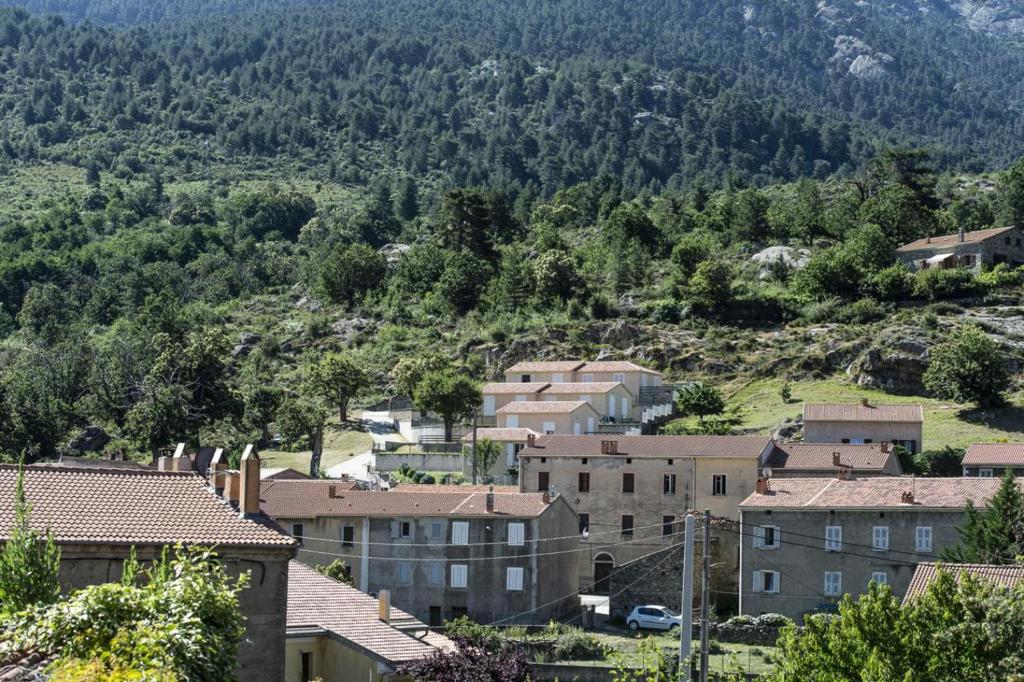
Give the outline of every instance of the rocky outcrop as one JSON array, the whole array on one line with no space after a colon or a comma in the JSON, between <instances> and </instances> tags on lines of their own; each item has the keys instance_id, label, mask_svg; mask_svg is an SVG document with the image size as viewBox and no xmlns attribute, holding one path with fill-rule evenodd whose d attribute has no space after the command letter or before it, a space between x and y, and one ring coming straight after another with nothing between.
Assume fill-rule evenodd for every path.
<instances>
[{"instance_id":1,"label":"rocky outcrop","mask_svg":"<svg viewBox=\"0 0 1024 682\"><path fill-rule=\"evenodd\" d=\"M922 377L929 364L929 348L926 341L909 338L895 338L887 336L882 338L851 364L847 371L848 375L860 386L877 389L902 395L926 395Z\"/></svg>"},{"instance_id":2,"label":"rocky outcrop","mask_svg":"<svg viewBox=\"0 0 1024 682\"><path fill-rule=\"evenodd\" d=\"M793 418L786 418L775 430L771 438L777 441L789 441L796 440L798 436L802 436L803 430L803 418L801 414Z\"/></svg>"},{"instance_id":3,"label":"rocky outcrop","mask_svg":"<svg viewBox=\"0 0 1024 682\"><path fill-rule=\"evenodd\" d=\"M802 269L810 261L810 251L806 249L798 249L786 246L771 246L753 255L750 259L752 263L758 266L760 279L767 279L772 276L773 269L781 266L789 271Z\"/></svg>"}]
</instances>

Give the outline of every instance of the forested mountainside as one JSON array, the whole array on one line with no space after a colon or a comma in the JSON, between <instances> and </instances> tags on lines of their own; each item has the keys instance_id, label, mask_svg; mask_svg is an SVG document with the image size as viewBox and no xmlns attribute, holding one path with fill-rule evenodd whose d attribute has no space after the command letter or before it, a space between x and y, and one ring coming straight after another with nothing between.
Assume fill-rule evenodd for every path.
<instances>
[{"instance_id":1,"label":"forested mountainside","mask_svg":"<svg viewBox=\"0 0 1024 682\"><path fill-rule=\"evenodd\" d=\"M52 457L85 425L100 425L115 438L108 446L141 456L179 440L235 445L277 431L299 447L325 414L324 354L340 350L360 371L359 402L403 391L399 361L430 368L452 363L479 380L519 358L612 354L655 365L672 379L713 377L722 382L819 379L911 339L916 357L899 390L919 393L929 345L974 312L944 302L966 298L1000 307L985 318L1007 352L1024 354L1024 322L1015 323L1024 271L909 270L895 261L895 246L921 236L1024 221L1024 123L1018 109L1023 57L1016 46L951 5L781 2L745 5L731 2L360 1L264 3L244 12L234 2L53 2L43 8L66 12L68 19L0 9L0 454Z\"/></svg>"},{"instance_id":2,"label":"forested mountainside","mask_svg":"<svg viewBox=\"0 0 1024 682\"><path fill-rule=\"evenodd\" d=\"M209 163L288 162L321 167L331 178L358 182L377 171L398 169L453 185L481 184L548 196L560 187L604 174L619 178L630 192L687 186L701 175L716 182L729 173L752 184L853 171L886 145L926 146L939 166L975 170L1004 166L1024 151L1024 117L1020 116L1022 53L1009 42L983 37L941 12L911 13L853 3L778 2L747 5L737 2L511 2L467 0L386 3L351 1L165 23L128 30L69 24L10 11L0 17L0 111L3 115L2 153L17 159L49 158L102 167L164 165L186 173ZM130 9L131 3L65 3L64 8ZM207 4L182 1L165 6L182 14L202 13Z\"/></svg>"}]
</instances>

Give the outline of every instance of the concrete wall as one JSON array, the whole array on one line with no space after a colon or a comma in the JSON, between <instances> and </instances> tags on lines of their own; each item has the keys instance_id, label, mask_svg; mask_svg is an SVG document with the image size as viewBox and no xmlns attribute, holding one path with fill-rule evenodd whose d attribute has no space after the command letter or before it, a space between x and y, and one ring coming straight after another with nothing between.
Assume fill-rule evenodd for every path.
<instances>
[{"instance_id":1,"label":"concrete wall","mask_svg":"<svg viewBox=\"0 0 1024 682\"><path fill-rule=\"evenodd\" d=\"M744 510L740 576L741 612L754 616L770 612L782 613L800 622L804 613L833 609L839 598L824 598L824 572L831 571L842 572L842 592L857 595L866 591L873 572L884 572L895 595L902 596L908 587L917 561L937 560L942 550L959 542L957 530L964 518L963 511L897 510L874 511L813 509L793 511ZM778 594L753 593L753 572L759 570L775 570L781 572ZM776 549L754 549L753 542L754 527L763 525L780 527L781 546ZM825 552L825 527L842 526L843 552ZM919 525L932 527L932 553L919 552L916 548L916 529ZM889 551L872 550L874 526L889 526Z\"/></svg>"},{"instance_id":2,"label":"concrete wall","mask_svg":"<svg viewBox=\"0 0 1024 682\"><path fill-rule=\"evenodd\" d=\"M695 461L694 509L699 511L710 510L713 516L739 520L739 504L753 493L759 472L759 460L755 458L730 458L726 457L702 458L697 457ZM726 495L714 495L714 478L715 474L724 474L726 478Z\"/></svg>"},{"instance_id":3,"label":"concrete wall","mask_svg":"<svg viewBox=\"0 0 1024 682\"><path fill-rule=\"evenodd\" d=\"M540 393L542 401L564 400L569 401L586 401L591 405L601 418L612 417L620 421L635 418L638 412L634 395L621 384L605 392L593 392L581 391L577 393ZM622 409L624 403L626 408L625 414Z\"/></svg>"},{"instance_id":4,"label":"concrete wall","mask_svg":"<svg viewBox=\"0 0 1024 682\"><path fill-rule=\"evenodd\" d=\"M907 447L913 452L920 452L923 448L922 423L872 422L833 421L806 421L804 425L804 441L811 443L841 443L847 438L851 443L858 439L867 442L878 443L885 442L896 443L902 441L916 441L916 448Z\"/></svg>"},{"instance_id":5,"label":"concrete wall","mask_svg":"<svg viewBox=\"0 0 1024 682\"><path fill-rule=\"evenodd\" d=\"M457 608L465 608L470 616L484 623L515 614L529 612L522 622L543 623L579 608L575 593L578 556L576 535L578 523L570 507L557 499L539 519L460 517L397 517L411 525L409 537L391 537L391 518L339 517L316 519L277 519L288 532L294 523L303 523L306 539L296 558L308 565L327 564L337 557L349 564L357 588L368 593L391 589L393 604L429 624L431 607L440 607L442 619L453 618ZM506 590L506 568L512 566L524 568L524 590ZM452 545L452 525L456 520L469 522L469 545ZM526 543L522 546L507 545L509 523L524 522ZM467 588L451 588L451 565L467 565ZM344 525L354 526L354 548L343 548L338 542ZM430 566L433 562L442 566L442 584L430 583ZM402 563L409 565L409 582L402 584ZM440 524L441 537L433 537L433 524ZM536 542L539 538L566 538L557 540ZM554 604L534 609L555 599Z\"/></svg>"},{"instance_id":6,"label":"concrete wall","mask_svg":"<svg viewBox=\"0 0 1024 682\"><path fill-rule=\"evenodd\" d=\"M622 373L604 372L592 372L593 382L611 382L616 381L615 374L623 374L622 382L632 395L638 399L640 394L641 387L658 386L662 385L662 377L658 375L636 371ZM582 381L583 372L579 372L577 381Z\"/></svg>"},{"instance_id":7,"label":"concrete wall","mask_svg":"<svg viewBox=\"0 0 1024 682\"><path fill-rule=\"evenodd\" d=\"M288 638L286 652L284 682L306 682L302 678L302 652L311 653L311 673L314 679L318 678L324 682L346 682L350 681L371 682L413 682L411 677L392 673L392 668L381 663L360 651L329 635L323 635L314 637Z\"/></svg>"},{"instance_id":8,"label":"concrete wall","mask_svg":"<svg viewBox=\"0 0 1024 682\"><path fill-rule=\"evenodd\" d=\"M266 549L218 548L218 556L233 577L247 571L250 575L249 585L239 596L240 609L246 620L246 636L238 651L240 667L239 678L242 682L276 682L284 677L285 634L287 601L287 573L291 550ZM130 547L113 545L79 546L62 545L60 582L64 591L120 580L123 563L130 553ZM136 546L138 560L146 562L159 557L164 546Z\"/></svg>"},{"instance_id":9,"label":"concrete wall","mask_svg":"<svg viewBox=\"0 0 1024 682\"><path fill-rule=\"evenodd\" d=\"M512 402L521 401L536 401L540 399L542 394L535 392L525 392L521 394L507 393L493 393L484 395L485 400L481 407L481 416L493 416L497 410ZM494 398L494 404L493 411L485 409L488 405L487 398Z\"/></svg>"},{"instance_id":10,"label":"concrete wall","mask_svg":"<svg viewBox=\"0 0 1024 682\"><path fill-rule=\"evenodd\" d=\"M393 453L376 453L374 468L378 473L386 473L398 471L404 464L418 471L461 472L465 469L465 457L461 454L425 453L412 453L397 452Z\"/></svg>"},{"instance_id":11,"label":"concrete wall","mask_svg":"<svg viewBox=\"0 0 1024 682\"><path fill-rule=\"evenodd\" d=\"M570 414L563 413L553 414L521 414L515 415L515 424L508 418L513 415L498 415L499 427L506 428L529 428L541 434L545 433L544 424L551 421L555 424L554 434L585 434L589 431L596 431L600 418L596 411L590 406L582 406ZM590 428L592 423L594 428Z\"/></svg>"}]
</instances>

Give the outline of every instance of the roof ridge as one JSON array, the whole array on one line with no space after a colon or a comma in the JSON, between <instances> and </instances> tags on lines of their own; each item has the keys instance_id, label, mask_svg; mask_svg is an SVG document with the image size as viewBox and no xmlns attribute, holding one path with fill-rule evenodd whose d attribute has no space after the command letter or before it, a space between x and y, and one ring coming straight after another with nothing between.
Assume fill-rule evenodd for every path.
<instances>
[{"instance_id":1,"label":"roof ridge","mask_svg":"<svg viewBox=\"0 0 1024 682\"><path fill-rule=\"evenodd\" d=\"M191 470L185 471L163 471L155 469L151 469L128 467L94 467L68 466L60 464L34 463L24 465L24 471L45 472L59 472L74 473L86 475L127 475L174 477L203 478L196 472ZM21 465L4 463L0 465L0 470L18 471Z\"/></svg>"}]
</instances>

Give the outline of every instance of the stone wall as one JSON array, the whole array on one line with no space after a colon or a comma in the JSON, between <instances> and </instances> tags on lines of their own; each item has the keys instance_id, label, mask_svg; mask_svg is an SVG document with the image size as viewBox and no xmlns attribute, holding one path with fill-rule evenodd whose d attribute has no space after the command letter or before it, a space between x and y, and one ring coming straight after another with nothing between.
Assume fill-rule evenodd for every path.
<instances>
[{"instance_id":1,"label":"stone wall","mask_svg":"<svg viewBox=\"0 0 1024 682\"><path fill-rule=\"evenodd\" d=\"M732 625L725 623L714 623L709 626L709 638L726 643L734 643L761 646L775 646L782 628L778 626Z\"/></svg>"}]
</instances>

